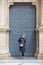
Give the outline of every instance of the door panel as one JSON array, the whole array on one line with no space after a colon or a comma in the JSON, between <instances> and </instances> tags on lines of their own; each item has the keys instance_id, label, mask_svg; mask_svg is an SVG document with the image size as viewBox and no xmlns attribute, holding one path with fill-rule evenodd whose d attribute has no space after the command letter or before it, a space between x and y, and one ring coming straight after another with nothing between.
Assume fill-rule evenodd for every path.
<instances>
[{"instance_id":1,"label":"door panel","mask_svg":"<svg viewBox=\"0 0 43 65\"><path fill-rule=\"evenodd\" d=\"M23 3L25 4L21 3L22 4L15 3L14 5L10 7L9 11L10 25L11 30L9 34L9 50L11 54L11 56L17 56L15 57L20 56L21 56L19 49L19 47L18 40L21 35L24 34L26 35L26 41L25 52L25 56L34 56L36 45L36 36L35 29L36 25L35 27L36 21L36 10L35 6L30 5L32 4L27 4Z\"/></svg>"}]
</instances>

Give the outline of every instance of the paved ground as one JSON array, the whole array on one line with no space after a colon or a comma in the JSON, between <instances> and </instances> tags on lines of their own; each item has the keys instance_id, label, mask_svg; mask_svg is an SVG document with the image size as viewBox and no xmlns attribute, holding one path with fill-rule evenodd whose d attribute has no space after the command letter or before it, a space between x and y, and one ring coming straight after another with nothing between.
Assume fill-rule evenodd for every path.
<instances>
[{"instance_id":1,"label":"paved ground","mask_svg":"<svg viewBox=\"0 0 43 65\"><path fill-rule=\"evenodd\" d=\"M24 58L26 57L22 58L13 58L15 57L11 58L7 60L0 60L0 65L43 65L43 60L37 60L34 58Z\"/></svg>"}]
</instances>

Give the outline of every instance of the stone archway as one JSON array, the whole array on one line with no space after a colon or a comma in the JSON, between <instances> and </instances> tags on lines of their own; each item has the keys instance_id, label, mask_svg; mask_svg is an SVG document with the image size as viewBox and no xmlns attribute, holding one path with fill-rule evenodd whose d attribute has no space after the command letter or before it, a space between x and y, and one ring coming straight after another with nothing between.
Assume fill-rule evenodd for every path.
<instances>
[{"instance_id":1,"label":"stone archway","mask_svg":"<svg viewBox=\"0 0 43 65\"><path fill-rule=\"evenodd\" d=\"M14 5L12 6L10 6L9 11L9 25L11 29L10 33L9 34L9 51L11 55L11 56L16 57L21 57L20 51L19 48L18 40L21 35L24 34L26 35L26 40L25 49L24 56L27 57L34 57L34 55L36 51L36 30L35 32L36 24L36 7L30 3L14 3Z\"/></svg>"},{"instance_id":2,"label":"stone archway","mask_svg":"<svg viewBox=\"0 0 43 65\"><path fill-rule=\"evenodd\" d=\"M40 13L39 8L38 6L40 6L40 3L38 1L34 0L30 1L32 0L26 1L28 0L24 1L20 0L21 1L15 1L17 0L13 1L11 1L13 0L9 1L9 6L14 4L14 2L20 2L18 3L23 2L29 2L27 3L31 2L33 6L34 4L36 7L36 30L35 28L36 34L36 51L35 56L37 57L39 49L39 35L38 28L40 24L39 19L39 13ZM39 12L38 12L38 11L39 11Z\"/></svg>"},{"instance_id":3,"label":"stone archway","mask_svg":"<svg viewBox=\"0 0 43 65\"><path fill-rule=\"evenodd\" d=\"M1 4L0 5L1 6L1 13L0 14L1 14L1 19L0 20L1 20L1 23L0 23L0 36L2 37L0 39L1 40L1 43L0 43L0 50L1 52L0 52L0 57L4 58L3 57L5 57L6 58L7 57L8 58L9 57L9 31L10 31L10 28L9 28L9 7L10 5L13 5L14 2L28 2L28 3L31 2L32 3L32 5L35 5L36 6L36 28L35 31L36 31L36 52L35 55L37 58L42 58L43 57L43 52L41 52L42 51L42 49L40 44L42 43L40 42L41 41L41 38L40 38L40 33L42 33L42 30L43 29L42 26L40 24L41 24L41 18L40 15L41 15L41 9L40 8L41 7L41 4L40 3L41 3L41 0L38 0L36 1L36 0L2 0L0 1ZM2 40L4 40L4 42ZM2 43L4 44L2 45ZM3 11L3 13L2 12ZM3 16L3 15L5 15ZM2 19L2 18L4 18ZM5 38L3 39L3 38ZM4 51L2 52L2 51ZM2 57L2 56L4 56ZM4 32L4 33L3 32ZM1 39L2 39L2 40Z\"/></svg>"}]
</instances>

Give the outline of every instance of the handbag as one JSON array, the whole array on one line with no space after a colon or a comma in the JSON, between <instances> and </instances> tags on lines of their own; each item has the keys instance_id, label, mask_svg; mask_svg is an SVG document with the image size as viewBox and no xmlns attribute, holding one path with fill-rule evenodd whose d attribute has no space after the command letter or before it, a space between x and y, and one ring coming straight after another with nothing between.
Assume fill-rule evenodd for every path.
<instances>
[{"instance_id":1,"label":"handbag","mask_svg":"<svg viewBox=\"0 0 43 65\"><path fill-rule=\"evenodd\" d=\"M21 42L20 47L23 47L25 45L22 43Z\"/></svg>"}]
</instances>

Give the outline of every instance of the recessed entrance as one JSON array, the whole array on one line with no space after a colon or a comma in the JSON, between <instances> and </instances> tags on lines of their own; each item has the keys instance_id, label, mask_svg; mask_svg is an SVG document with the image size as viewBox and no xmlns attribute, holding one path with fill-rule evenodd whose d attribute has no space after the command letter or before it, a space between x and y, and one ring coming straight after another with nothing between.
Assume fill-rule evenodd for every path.
<instances>
[{"instance_id":1,"label":"recessed entrance","mask_svg":"<svg viewBox=\"0 0 43 65\"><path fill-rule=\"evenodd\" d=\"M26 39L25 52L25 56L28 57L34 57L34 56L36 49L36 35L35 31L36 25L36 7L30 4L26 3L16 3L12 6L10 6L9 13L10 26L11 30L9 34L9 51L11 55L12 56L16 57L21 56L19 49L19 47L18 40L21 35L24 34L26 35Z\"/></svg>"}]
</instances>

